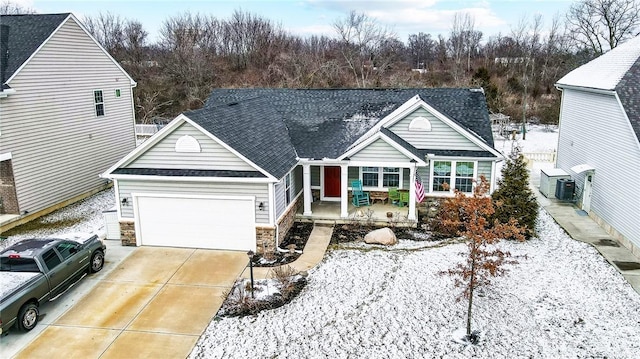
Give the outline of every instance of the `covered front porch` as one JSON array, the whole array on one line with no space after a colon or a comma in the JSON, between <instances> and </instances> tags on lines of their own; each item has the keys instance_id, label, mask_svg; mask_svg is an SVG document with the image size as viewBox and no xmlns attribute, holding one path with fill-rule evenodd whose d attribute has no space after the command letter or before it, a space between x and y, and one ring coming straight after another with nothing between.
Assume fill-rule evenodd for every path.
<instances>
[{"instance_id":1,"label":"covered front porch","mask_svg":"<svg viewBox=\"0 0 640 359\"><path fill-rule=\"evenodd\" d=\"M409 220L409 206L400 207L396 205L388 203L381 203L378 201L368 206L364 206L356 207L349 203L347 207L348 217L341 217L341 203L333 201L315 201L311 203L311 214L305 215L301 207L297 214L296 219L302 221L329 221L333 223L349 223L353 221L368 222L378 225L386 225L392 223L397 226L416 226L416 220ZM387 216L391 213L391 217Z\"/></svg>"}]
</instances>

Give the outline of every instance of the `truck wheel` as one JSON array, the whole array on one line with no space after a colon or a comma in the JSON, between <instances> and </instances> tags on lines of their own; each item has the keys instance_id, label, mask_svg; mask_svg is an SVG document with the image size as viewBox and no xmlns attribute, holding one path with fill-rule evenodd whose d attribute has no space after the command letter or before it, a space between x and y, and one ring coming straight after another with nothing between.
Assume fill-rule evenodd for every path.
<instances>
[{"instance_id":1,"label":"truck wheel","mask_svg":"<svg viewBox=\"0 0 640 359\"><path fill-rule=\"evenodd\" d=\"M32 303L28 303L23 305L19 311L18 316L16 323L17 328L21 331L29 331L33 329L36 325L38 321L39 312L37 304Z\"/></svg>"},{"instance_id":2,"label":"truck wheel","mask_svg":"<svg viewBox=\"0 0 640 359\"><path fill-rule=\"evenodd\" d=\"M90 272L93 273L99 272L103 267L104 265L104 255L103 251L99 250L96 250L92 255L91 259Z\"/></svg>"}]
</instances>

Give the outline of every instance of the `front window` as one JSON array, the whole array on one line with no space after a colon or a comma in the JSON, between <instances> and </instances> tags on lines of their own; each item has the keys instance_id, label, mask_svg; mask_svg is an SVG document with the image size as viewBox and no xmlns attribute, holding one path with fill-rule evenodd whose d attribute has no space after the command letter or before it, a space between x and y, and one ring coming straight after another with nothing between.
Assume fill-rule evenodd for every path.
<instances>
[{"instance_id":1,"label":"front window","mask_svg":"<svg viewBox=\"0 0 640 359\"><path fill-rule=\"evenodd\" d=\"M374 187L378 187L379 172L379 168L377 167L362 167L362 184L363 186Z\"/></svg>"},{"instance_id":2,"label":"front window","mask_svg":"<svg viewBox=\"0 0 640 359\"><path fill-rule=\"evenodd\" d=\"M383 170L383 187L399 187L400 185L400 168L394 168L384 167Z\"/></svg>"},{"instance_id":3,"label":"front window","mask_svg":"<svg viewBox=\"0 0 640 359\"><path fill-rule=\"evenodd\" d=\"M95 112L97 117L100 117L105 115L104 106L104 101L103 94L102 90L96 90L95 89L94 94Z\"/></svg>"},{"instance_id":4,"label":"front window","mask_svg":"<svg viewBox=\"0 0 640 359\"><path fill-rule=\"evenodd\" d=\"M455 189L456 189L462 192L469 193L473 191L473 187L474 162L456 162L456 170Z\"/></svg>"},{"instance_id":5,"label":"front window","mask_svg":"<svg viewBox=\"0 0 640 359\"><path fill-rule=\"evenodd\" d=\"M433 185L432 190L438 192L449 191L448 185L449 186L451 182L451 161L434 161L433 170Z\"/></svg>"}]
</instances>

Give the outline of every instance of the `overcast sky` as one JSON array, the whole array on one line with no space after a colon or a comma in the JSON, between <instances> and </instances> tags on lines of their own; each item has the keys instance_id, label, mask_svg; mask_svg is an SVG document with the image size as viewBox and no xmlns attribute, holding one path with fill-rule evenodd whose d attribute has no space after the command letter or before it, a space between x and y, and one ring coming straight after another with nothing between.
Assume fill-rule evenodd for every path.
<instances>
[{"instance_id":1,"label":"overcast sky","mask_svg":"<svg viewBox=\"0 0 640 359\"><path fill-rule=\"evenodd\" d=\"M406 41L409 34L421 32L446 35L451 28L452 18L456 12L468 12L475 18L476 28L484 33L484 39L500 32L505 35L524 18L532 19L535 14L542 14L547 26L556 14L564 16L572 1L568 0L421 0L382 0L360 1L328 0L281 0L277 1L239 0L197 0L193 1L145 0L12 0L41 13L73 12L79 18L109 12L125 18L139 20L148 32L152 41L156 39L162 22L169 17L184 12L212 15L220 19L226 19L234 10L239 9L260 15L282 25L286 30L299 35L322 34L333 36L332 23L337 19L343 18L351 9L363 12L392 29L402 41Z\"/></svg>"}]
</instances>

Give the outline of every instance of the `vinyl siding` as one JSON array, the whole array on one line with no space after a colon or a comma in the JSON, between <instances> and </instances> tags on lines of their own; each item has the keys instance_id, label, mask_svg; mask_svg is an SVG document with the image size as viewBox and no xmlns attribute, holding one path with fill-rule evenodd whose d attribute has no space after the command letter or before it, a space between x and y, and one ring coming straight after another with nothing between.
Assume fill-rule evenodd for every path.
<instances>
[{"instance_id":1,"label":"vinyl siding","mask_svg":"<svg viewBox=\"0 0 640 359\"><path fill-rule=\"evenodd\" d=\"M383 140L382 139L378 139L373 142L355 154L350 157L352 161L365 161L374 162L372 161L383 163L387 161L402 162L408 162L409 158L400 152L395 148Z\"/></svg>"},{"instance_id":2,"label":"vinyl siding","mask_svg":"<svg viewBox=\"0 0 640 359\"><path fill-rule=\"evenodd\" d=\"M584 184L585 174L576 175L569 170L573 166L585 163L595 167L595 173L592 184L591 210L597 215L638 246L640 246L640 193L633 184L640 162L640 150L634 134L615 96L565 89L563 93L559 137L557 165L572 175L580 195Z\"/></svg>"},{"instance_id":3,"label":"vinyl siding","mask_svg":"<svg viewBox=\"0 0 640 359\"><path fill-rule=\"evenodd\" d=\"M269 214L268 185L263 183L244 184L240 183L171 182L165 181L118 180L118 187L120 198L131 198L132 193L182 194L196 195L255 196L255 207L256 223L264 224L269 223L268 212ZM122 218L133 218L133 206L121 206ZM258 207L260 202L264 202L265 207L261 212Z\"/></svg>"},{"instance_id":4,"label":"vinyl siding","mask_svg":"<svg viewBox=\"0 0 640 359\"><path fill-rule=\"evenodd\" d=\"M10 84L16 93L0 100L0 139L3 153L11 152L18 200L21 212L26 210L32 213L49 207L104 185L106 180L99 178L100 174L135 148L134 118L130 80L73 20L69 19L12 80ZM103 90L105 116L96 117L93 90ZM115 98L115 89L121 89L121 98Z\"/></svg>"},{"instance_id":5,"label":"vinyl siding","mask_svg":"<svg viewBox=\"0 0 640 359\"><path fill-rule=\"evenodd\" d=\"M284 179L283 179L278 183L276 183L274 187L275 187L274 192L276 204L276 211L275 215L276 219L280 217L284 212L286 208L285 197L285 190Z\"/></svg>"},{"instance_id":6,"label":"vinyl siding","mask_svg":"<svg viewBox=\"0 0 640 359\"><path fill-rule=\"evenodd\" d=\"M484 175L486 179L490 182L492 177L491 178L492 162L488 161L479 161L477 165L478 166L477 171L477 178L479 179L481 175Z\"/></svg>"},{"instance_id":7,"label":"vinyl siding","mask_svg":"<svg viewBox=\"0 0 640 359\"><path fill-rule=\"evenodd\" d=\"M132 168L153 168L176 169L195 169L218 170L240 170L255 171L256 169L190 124L185 122L125 167ZM191 136L199 142L201 148L201 152L176 152L175 147L176 141L180 138L186 135Z\"/></svg>"},{"instance_id":8,"label":"vinyl siding","mask_svg":"<svg viewBox=\"0 0 640 359\"><path fill-rule=\"evenodd\" d=\"M480 150L482 149L467 138L427 111L423 109L418 109L408 115L403 119L392 125L389 129L409 143L420 149L439 149L462 150ZM409 125L413 119L420 116L429 120L432 128L430 132L422 131L409 131Z\"/></svg>"},{"instance_id":9,"label":"vinyl siding","mask_svg":"<svg viewBox=\"0 0 640 359\"><path fill-rule=\"evenodd\" d=\"M276 212L276 218L279 218L285 211L288 206L286 203L285 190L285 181L284 176L275 186ZM303 173L302 166L298 165L291 172L291 200L295 199L297 195L303 191Z\"/></svg>"}]
</instances>

